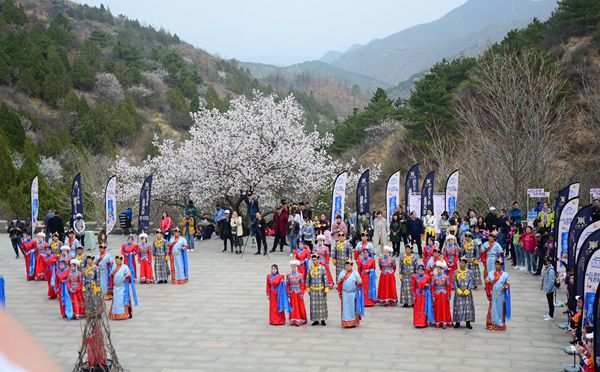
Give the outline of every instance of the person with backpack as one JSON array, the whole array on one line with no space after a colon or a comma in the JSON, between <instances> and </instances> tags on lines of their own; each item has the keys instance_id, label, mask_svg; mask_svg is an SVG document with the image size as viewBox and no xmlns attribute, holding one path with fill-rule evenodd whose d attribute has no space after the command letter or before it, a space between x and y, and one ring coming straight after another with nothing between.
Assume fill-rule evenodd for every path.
<instances>
[{"instance_id":1,"label":"person with backpack","mask_svg":"<svg viewBox=\"0 0 600 372\"><path fill-rule=\"evenodd\" d=\"M544 261L544 269L545 271L543 275L542 285L542 289L546 295L547 300L548 304L548 314L542 318L546 321L552 321L554 314L554 293L557 287L557 277L555 268L553 266L553 260L548 257Z\"/></svg>"}]
</instances>

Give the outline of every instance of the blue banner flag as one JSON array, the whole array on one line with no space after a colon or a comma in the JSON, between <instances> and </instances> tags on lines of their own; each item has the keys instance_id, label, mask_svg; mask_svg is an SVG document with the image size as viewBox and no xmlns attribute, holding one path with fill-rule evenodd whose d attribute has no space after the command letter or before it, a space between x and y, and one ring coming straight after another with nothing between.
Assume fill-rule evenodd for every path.
<instances>
[{"instance_id":1,"label":"blue banner flag","mask_svg":"<svg viewBox=\"0 0 600 372\"><path fill-rule=\"evenodd\" d=\"M419 164L417 163L410 168L407 174L405 184L405 204L406 206L405 211L410 213L409 202L409 196L412 194L417 194L419 191L418 185L419 177Z\"/></svg>"},{"instance_id":2,"label":"blue banner flag","mask_svg":"<svg viewBox=\"0 0 600 372\"><path fill-rule=\"evenodd\" d=\"M83 214L83 203L81 181L81 174L77 173L73 180L72 184L71 197L71 221L75 220L78 213Z\"/></svg>"},{"instance_id":3,"label":"blue banner flag","mask_svg":"<svg viewBox=\"0 0 600 372\"><path fill-rule=\"evenodd\" d=\"M150 217L151 194L152 186L152 175L147 177L142 185L140 193L139 206L138 230L138 234L149 231Z\"/></svg>"},{"instance_id":4,"label":"blue banner flag","mask_svg":"<svg viewBox=\"0 0 600 372\"><path fill-rule=\"evenodd\" d=\"M583 231L588 225L592 223L591 216L592 208L592 204L588 204L590 205L585 206L578 211L575 216L571 222L568 233L568 267L574 267L576 260L576 251L575 246L580 236Z\"/></svg>"},{"instance_id":5,"label":"blue banner flag","mask_svg":"<svg viewBox=\"0 0 600 372\"><path fill-rule=\"evenodd\" d=\"M590 258L598 248L598 244L600 241L600 229L590 234L585 240L580 249L577 259L575 273L575 283L576 283L575 287L576 295L583 296L585 292L586 272Z\"/></svg>"},{"instance_id":6,"label":"blue banner flag","mask_svg":"<svg viewBox=\"0 0 600 372\"><path fill-rule=\"evenodd\" d=\"M363 173L359 179L357 187L357 215L363 212L369 214L370 212L369 187L370 179L369 174L370 176L369 168L363 172Z\"/></svg>"},{"instance_id":7,"label":"blue banner flag","mask_svg":"<svg viewBox=\"0 0 600 372\"><path fill-rule=\"evenodd\" d=\"M434 211L434 191L435 171L430 171L427 175L424 180L422 190L421 204L421 208L422 216L426 216L428 210Z\"/></svg>"}]
</instances>

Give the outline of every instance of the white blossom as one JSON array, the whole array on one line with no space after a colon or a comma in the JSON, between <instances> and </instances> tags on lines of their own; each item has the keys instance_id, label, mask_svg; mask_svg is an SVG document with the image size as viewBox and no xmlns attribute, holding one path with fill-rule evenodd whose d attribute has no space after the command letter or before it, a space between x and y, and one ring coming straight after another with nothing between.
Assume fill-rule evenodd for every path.
<instances>
[{"instance_id":1,"label":"white blossom","mask_svg":"<svg viewBox=\"0 0 600 372\"><path fill-rule=\"evenodd\" d=\"M15 170L19 171L21 169L25 162L25 160L22 154L18 152L14 152L11 154L11 158L12 164Z\"/></svg>"},{"instance_id":2,"label":"white blossom","mask_svg":"<svg viewBox=\"0 0 600 372\"><path fill-rule=\"evenodd\" d=\"M113 73L97 73L96 76L96 90L100 95L110 99L114 101L117 101L123 98L123 90L120 83Z\"/></svg>"},{"instance_id":3,"label":"white blossom","mask_svg":"<svg viewBox=\"0 0 600 372\"><path fill-rule=\"evenodd\" d=\"M153 91L147 87L141 84L137 85L135 85L128 88L128 93L132 95L133 96L144 98L145 97L151 96L153 93Z\"/></svg>"},{"instance_id":4,"label":"white blossom","mask_svg":"<svg viewBox=\"0 0 600 372\"><path fill-rule=\"evenodd\" d=\"M57 159L50 157L41 156L40 161L39 167L39 171L42 177L46 182L53 191L62 181L63 179L63 169L60 163Z\"/></svg>"}]
</instances>

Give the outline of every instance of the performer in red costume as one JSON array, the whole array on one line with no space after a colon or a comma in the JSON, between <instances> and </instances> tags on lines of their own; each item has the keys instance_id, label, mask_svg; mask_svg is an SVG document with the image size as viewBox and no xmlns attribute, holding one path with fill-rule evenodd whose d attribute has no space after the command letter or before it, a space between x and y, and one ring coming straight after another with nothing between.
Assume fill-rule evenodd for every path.
<instances>
[{"instance_id":1,"label":"performer in red costume","mask_svg":"<svg viewBox=\"0 0 600 372\"><path fill-rule=\"evenodd\" d=\"M45 264L46 252L46 248L48 245L45 240L46 234L40 231L37 235L36 248L36 262L35 266L34 277L36 281L42 281L46 280L45 274L46 268Z\"/></svg>"},{"instance_id":2,"label":"performer in red costume","mask_svg":"<svg viewBox=\"0 0 600 372\"><path fill-rule=\"evenodd\" d=\"M438 261L436 264L436 268L435 273L431 276L432 286L431 291L432 291L435 322L432 326L440 327L445 329L448 326L452 326L452 319L450 309L451 288L450 277L445 273L446 265L443 261Z\"/></svg>"},{"instance_id":3,"label":"performer in red costume","mask_svg":"<svg viewBox=\"0 0 600 372\"><path fill-rule=\"evenodd\" d=\"M138 252L138 246L132 242L134 241L134 235L130 235L127 240L127 242L123 244L121 250L121 254L124 258L123 264L129 267L130 270L133 274L134 278L137 278L137 270L135 256Z\"/></svg>"},{"instance_id":4,"label":"performer in red costume","mask_svg":"<svg viewBox=\"0 0 600 372\"><path fill-rule=\"evenodd\" d=\"M45 255L43 256L44 262L43 264L45 269L44 275L46 279L48 288L48 292L47 293L48 299L56 299L57 295L55 291L56 284L58 281L57 273L56 272L58 268L58 255L52 254L52 250L50 246L45 246Z\"/></svg>"},{"instance_id":5,"label":"performer in red costume","mask_svg":"<svg viewBox=\"0 0 600 372\"><path fill-rule=\"evenodd\" d=\"M331 259L329 247L325 243L325 235L317 235L317 244L313 248L313 253L318 255L320 264L322 266L326 269L328 281L328 286L332 289L334 284L330 268L330 257Z\"/></svg>"},{"instance_id":6,"label":"performer in red costume","mask_svg":"<svg viewBox=\"0 0 600 372\"><path fill-rule=\"evenodd\" d=\"M304 300L303 297L306 289L306 285L302 275L297 271L300 264L298 260L292 260L290 264L292 272L286 276L287 290L292 310L289 315L290 326L300 326L307 323L307 318Z\"/></svg>"},{"instance_id":7,"label":"performer in red costume","mask_svg":"<svg viewBox=\"0 0 600 372\"><path fill-rule=\"evenodd\" d=\"M396 273L396 263L394 259L391 255L394 249L390 246L385 246L383 250L383 256L379 258L378 263L381 271L379 280L377 296L379 304L386 306L396 306L398 301L396 286L395 271Z\"/></svg>"},{"instance_id":8,"label":"performer in red costume","mask_svg":"<svg viewBox=\"0 0 600 372\"><path fill-rule=\"evenodd\" d=\"M280 312L278 304L279 296L287 296L287 292L285 286L285 277L281 274L279 274L278 266L274 264L271 267L271 274L267 275L266 282L266 292L269 303L269 324L274 325L285 325L285 311Z\"/></svg>"},{"instance_id":9,"label":"performer in red costume","mask_svg":"<svg viewBox=\"0 0 600 372\"><path fill-rule=\"evenodd\" d=\"M417 269L417 274L412 275L412 294L414 295L415 299L413 310L413 325L417 328L423 328L428 326L428 314L430 311L430 307L431 297L430 287L431 281L430 276L425 273L424 265L419 265Z\"/></svg>"},{"instance_id":10,"label":"performer in red costume","mask_svg":"<svg viewBox=\"0 0 600 372\"><path fill-rule=\"evenodd\" d=\"M21 248L25 261L26 277L28 281L34 280L35 266L36 259L35 255L36 249L36 242L33 240L30 232L27 232L25 241L22 241Z\"/></svg>"},{"instance_id":11,"label":"performer in red costume","mask_svg":"<svg viewBox=\"0 0 600 372\"><path fill-rule=\"evenodd\" d=\"M358 271L361 277L364 297L364 307L371 307L375 305L377 300L376 279L374 281L373 276L376 278L376 263L373 257L371 257L371 251L365 249L362 256L358 261Z\"/></svg>"},{"instance_id":12,"label":"performer in red costume","mask_svg":"<svg viewBox=\"0 0 600 372\"><path fill-rule=\"evenodd\" d=\"M300 264L298 268L299 273L303 276L303 278L306 282L306 275L308 271L309 267L309 262L311 254L302 240L298 244L298 249L294 250L293 257L294 260L299 260Z\"/></svg>"},{"instance_id":13,"label":"performer in red costume","mask_svg":"<svg viewBox=\"0 0 600 372\"><path fill-rule=\"evenodd\" d=\"M152 253L152 246L147 243L148 234L143 233L139 235L140 243L138 250L138 256L140 268L140 282L141 284L154 282L153 276L152 263L153 258Z\"/></svg>"},{"instance_id":14,"label":"performer in red costume","mask_svg":"<svg viewBox=\"0 0 600 372\"><path fill-rule=\"evenodd\" d=\"M373 244L367 240L369 236L368 232L363 232L361 235L361 241L356 244L354 251L354 260L358 262L358 260L362 255L364 250L368 250L373 251Z\"/></svg>"},{"instance_id":15,"label":"performer in red costume","mask_svg":"<svg viewBox=\"0 0 600 372\"><path fill-rule=\"evenodd\" d=\"M85 311L83 295L82 290L83 280L83 276L79 268L81 263L78 259L73 259L70 263L70 270L67 277L67 288L70 296L73 309L74 319L82 319L85 315Z\"/></svg>"},{"instance_id":16,"label":"performer in red costume","mask_svg":"<svg viewBox=\"0 0 600 372\"><path fill-rule=\"evenodd\" d=\"M460 247L457 243L457 238L453 235L449 234L446 237L442 251L442 254L445 256L448 266L446 270L451 282L454 274L458 266L458 260L460 252Z\"/></svg>"}]
</instances>

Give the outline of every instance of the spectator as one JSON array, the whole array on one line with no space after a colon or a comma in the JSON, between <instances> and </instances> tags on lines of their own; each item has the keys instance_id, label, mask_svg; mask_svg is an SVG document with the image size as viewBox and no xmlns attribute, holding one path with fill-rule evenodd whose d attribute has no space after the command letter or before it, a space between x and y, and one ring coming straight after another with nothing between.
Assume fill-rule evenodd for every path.
<instances>
[{"instance_id":1,"label":"spectator","mask_svg":"<svg viewBox=\"0 0 600 372\"><path fill-rule=\"evenodd\" d=\"M405 245L409 244L407 223L408 217L408 216L401 205L398 205L396 212L398 213L401 226L400 233L401 240Z\"/></svg>"},{"instance_id":2,"label":"spectator","mask_svg":"<svg viewBox=\"0 0 600 372\"><path fill-rule=\"evenodd\" d=\"M519 224L520 225L522 221L522 211L520 210L520 206L518 202L514 201L516 202L513 202L511 210L508 212L508 216L513 218L515 222L515 224Z\"/></svg>"},{"instance_id":3,"label":"spectator","mask_svg":"<svg viewBox=\"0 0 600 372\"><path fill-rule=\"evenodd\" d=\"M372 240L374 248L380 256L383 254L383 249L388 243L388 235L389 235L387 219L383 217L382 211L376 211L376 217L373 223L373 240Z\"/></svg>"},{"instance_id":4,"label":"spectator","mask_svg":"<svg viewBox=\"0 0 600 372\"><path fill-rule=\"evenodd\" d=\"M182 220L182 228L184 235L185 233L185 238L188 244L189 250L193 252L194 251L195 231L195 222L193 218L192 218L190 214L186 214L184 218Z\"/></svg>"},{"instance_id":5,"label":"spectator","mask_svg":"<svg viewBox=\"0 0 600 372\"><path fill-rule=\"evenodd\" d=\"M439 241L441 246L443 246L447 233L448 235L448 230L451 224L449 220L449 216L447 211L443 211L439 222L438 225L440 231L439 236Z\"/></svg>"},{"instance_id":6,"label":"spectator","mask_svg":"<svg viewBox=\"0 0 600 372\"><path fill-rule=\"evenodd\" d=\"M189 200L185 208L184 212L187 216L188 213L192 217L194 221L198 221L198 212L197 208L192 200Z\"/></svg>"},{"instance_id":7,"label":"spectator","mask_svg":"<svg viewBox=\"0 0 600 372\"><path fill-rule=\"evenodd\" d=\"M15 259L19 259L19 252L23 235L25 231L25 227L23 223L19 221L17 217L13 215L13 217L7 228L7 232L11 241L12 246L15 253Z\"/></svg>"},{"instance_id":8,"label":"spectator","mask_svg":"<svg viewBox=\"0 0 600 372\"><path fill-rule=\"evenodd\" d=\"M298 247L299 238L300 230L300 225L295 219L293 214L289 214L288 218L286 230L288 235L287 236L289 243L290 249L290 253L293 253Z\"/></svg>"},{"instance_id":9,"label":"spectator","mask_svg":"<svg viewBox=\"0 0 600 372\"><path fill-rule=\"evenodd\" d=\"M267 225L262 216L260 212L256 212L256 214L253 223L253 230L255 231L255 235L257 244L257 251L254 255L261 255L261 246L263 249L263 255L266 255L267 253L266 231Z\"/></svg>"},{"instance_id":10,"label":"spectator","mask_svg":"<svg viewBox=\"0 0 600 372\"><path fill-rule=\"evenodd\" d=\"M392 220L390 224L390 242L391 240L393 250L392 257L399 256L400 252L401 232L401 224L399 219L401 215L397 212L392 215Z\"/></svg>"},{"instance_id":11,"label":"spectator","mask_svg":"<svg viewBox=\"0 0 600 372\"><path fill-rule=\"evenodd\" d=\"M542 211L543 209L542 204L541 202L537 202L534 208L533 207L533 212L538 213Z\"/></svg>"},{"instance_id":12,"label":"spectator","mask_svg":"<svg viewBox=\"0 0 600 372\"><path fill-rule=\"evenodd\" d=\"M216 204L216 207L213 213L213 217L217 227L217 233L221 235L221 226L222 222L225 217L225 210L219 205L221 204Z\"/></svg>"},{"instance_id":13,"label":"spectator","mask_svg":"<svg viewBox=\"0 0 600 372\"><path fill-rule=\"evenodd\" d=\"M552 211L549 207L548 203L544 203L543 205L543 209L538 213L538 218L540 221L540 227L543 227L551 231L554 227L554 211Z\"/></svg>"},{"instance_id":14,"label":"spectator","mask_svg":"<svg viewBox=\"0 0 600 372\"><path fill-rule=\"evenodd\" d=\"M277 245L281 246L280 247L280 252L283 252L283 247L286 242L287 228L287 215L281 205L273 215L274 242L271 252L275 252Z\"/></svg>"},{"instance_id":15,"label":"spectator","mask_svg":"<svg viewBox=\"0 0 600 372\"><path fill-rule=\"evenodd\" d=\"M523 232L522 225L516 223L513 227L512 241L512 245L515 251L516 263L515 269L522 271L526 270L527 268L525 254L523 247L519 240L520 237Z\"/></svg>"},{"instance_id":16,"label":"spectator","mask_svg":"<svg viewBox=\"0 0 600 372\"><path fill-rule=\"evenodd\" d=\"M231 222L232 232L234 245L236 249L236 254L242 253L243 237L243 225L242 218L235 210L232 215Z\"/></svg>"},{"instance_id":17,"label":"spectator","mask_svg":"<svg viewBox=\"0 0 600 372\"><path fill-rule=\"evenodd\" d=\"M412 211L410 214L407 224L408 233L412 242L417 244L419 257L423 257L421 235L424 230L423 223L421 219L417 217L416 212Z\"/></svg>"},{"instance_id":18,"label":"spectator","mask_svg":"<svg viewBox=\"0 0 600 372\"><path fill-rule=\"evenodd\" d=\"M160 224L160 228L166 241L170 241L171 230L173 226L173 223L167 212L168 211L163 211L162 214L162 218Z\"/></svg>"},{"instance_id":19,"label":"spectator","mask_svg":"<svg viewBox=\"0 0 600 372\"><path fill-rule=\"evenodd\" d=\"M486 230L487 228L488 232L490 232L495 229L498 225L498 219L497 212L495 207L491 206L489 209L489 211L484 220Z\"/></svg>"},{"instance_id":20,"label":"spectator","mask_svg":"<svg viewBox=\"0 0 600 372\"><path fill-rule=\"evenodd\" d=\"M544 316L544 321L552 321L554 314L554 293L556 289L556 271L553 266L553 260L547 257L544 261L544 273L542 283L542 289L546 295L547 300L548 304L548 314Z\"/></svg>"},{"instance_id":21,"label":"spectator","mask_svg":"<svg viewBox=\"0 0 600 372\"><path fill-rule=\"evenodd\" d=\"M75 233L76 237L76 238L80 243L83 246L85 246L84 242L86 226L85 222L81 213L77 213L75 219L73 223L73 229Z\"/></svg>"},{"instance_id":22,"label":"spectator","mask_svg":"<svg viewBox=\"0 0 600 372\"><path fill-rule=\"evenodd\" d=\"M471 231L473 232L475 228L478 224L478 219L474 210L469 210L468 217L469 215L469 223Z\"/></svg>"},{"instance_id":23,"label":"spectator","mask_svg":"<svg viewBox=\"0 0 600 372\"><path fill-rule=\"evenodd\" d=\"M518 243L522 245L524 250L528 273L533 274L536 270L536 263L534 257L535 251L537 250L538 242L536 237L531 226L527 226L524 234L519 237Z\"/></svg>"},{"instance_id":24,"label":"spectator","mask_svg":"<svg viewBox=\"0 0 600 372\"><path fill-rule=\"evenodd\" d=\"M313 244L315 237L315 230L312 222L309 218L307 213L305 213L304 220L304 222L301 228L301 241L303 241L308 248L310 253L311 252L313 248Z\"/></svg>"},{"instance_id":25,"label":"spectator","mask_svg":"<svg viewBox=\"0 0 600 372\"><path fill-rule=\"evenodd\" d=\"M600 220L600 199L595 199L594 198L592 207L591 218L592 222L595 222Z\"/></svg>"},{"instance_id":26,"label":"spectator","mask_svg":"<svg viewBox=\"0 0 600 372\"><path fill-rule=\"evenodd\" d=\"M260 212L259 203L258 197L253 193L247 197L244 201L247 207L248 219L249 224L251 224L252 228L252 235L254 235L254 224L252 224L252 223L256 217L256 213Z\"/></svg>"},{"instance_id":27,"label":"spectator","mask_svg":"<svg viewBox=\"0 0 600 372\"><path fill-rule=\"evenodd\" d=\"M44 220L45 231L49 240L51 239L51 234L49 234L48 229L48 224L51 218L52 219L54 216L54 210L53 212L52 208L48 207L47 210Z\"/></svg>"},{"instance_id":28,"label":"spectator","mask_svg":"<svg viewBox=\"0 0 600 372\"><path fill-rule=\"evenodd\" d=\"M428 241L429 237L431 237L435 240L436 235L435 228L437 223L436 219L431 210L427 210L426 215L423 219L423 224L425 236L425 241Z\"/></svg>"},{"instance_id":29,"label":"spectator","mask_svg":"<svg viewBox=\"0 0 600 372\"><path fill-rule=\"evenodd\" d=\"M313 217L312 209L310 203L311 202L305 202L305 212L307 217L312 221Z\"/></svg>"},{"instance_id":30,"label":"spectator","mask_svg":"<svg viewBox=\"0 0 600 372\"><path fill-rule=\"evenodd\" d=\"M49 235L56 233L59 235L59 239L60 241L64 241L64 224L62 220L58 211L56 211L53 217L49 220L48 225L48 231Z\"/></svg>"},{"instance_id":31,"label":"spectator","mask_svg":"<svg viewBox=\"0 0 600 372\"><path fill-rule=\"evenodd\" d=\"M232 254L233 252L233 246L234 246L232 229L230 211L225 209L225 218L221 222L221 239L223 240L224 248L222 252L227 252L227 241L230 241L231 249Z\"/></svg>"}]
</instances>

